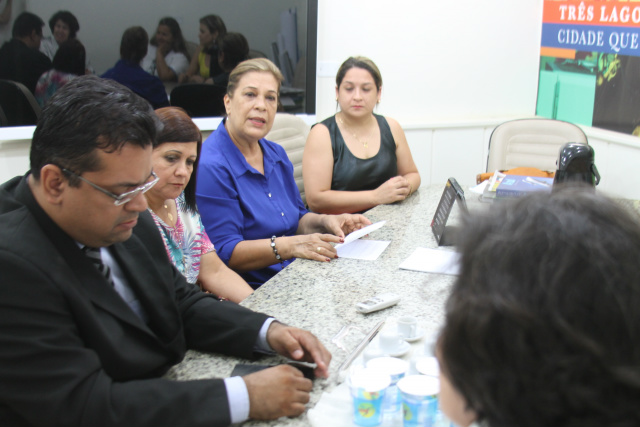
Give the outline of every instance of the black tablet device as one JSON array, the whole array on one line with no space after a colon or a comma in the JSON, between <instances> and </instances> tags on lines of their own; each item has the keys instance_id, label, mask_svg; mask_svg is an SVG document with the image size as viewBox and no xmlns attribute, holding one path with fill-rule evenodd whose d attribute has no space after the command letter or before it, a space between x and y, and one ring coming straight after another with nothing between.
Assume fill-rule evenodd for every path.
<instances>
[{"instance_id":1,"label":"black tablet device","mask_svg":"<svg viewBox=\"0 0 640 427\"><path fill-rule=\"evenodd\" d=\"M455 203L457 203L464 215L468 212L464 196L464 192L460 186L454 178L449 178L447 182L434 216L431 223L431 227L437 242L439 246L450 246L455 244L456 239L456 235L458 231L457 227L451 225L447 226L447 221Z\"/></svg>"}]
</instances>

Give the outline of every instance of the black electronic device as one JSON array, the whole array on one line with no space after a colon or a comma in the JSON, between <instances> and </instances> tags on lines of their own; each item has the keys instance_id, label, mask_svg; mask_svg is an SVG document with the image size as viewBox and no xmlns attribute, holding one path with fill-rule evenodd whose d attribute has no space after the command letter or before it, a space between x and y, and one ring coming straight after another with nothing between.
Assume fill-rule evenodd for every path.
<instances>
[{"instance_id":1,"label":"black electronic device","mask_svg":"<svg viewBox=\"0 0 640 427\"><path fill-rule=\"evenodd\" d=\"M583 182L594 187L600 182L600 176L595 164L594 159L595 154L593 148L587 144L570 142L565 144L560 148L559 157L557 162L558 168L555 175L554 184L569 182Z\"/></svg>"},{"instance_id":2,"label":"black electronic device","mask_svg":"<svg viewBox=\"0 0 640 427\"><path fill-rule=\"evenodd\" d=\"M458 227L451 225L447 225L447 221L455 203L457 202L463 214L467 214L468 210L465 202L464 192L458 183L454 178L449 178L447 182L431 223L431 227L437 242L439 246L451 246L455 244L458 231Z\"/></svg>"},{"instance_id":3,"label":"black electronic device","mask_svg":"<svg viewBox=\"0 0 640 427\"><path fill-rule=\"evenodd\" d=\"M238 363L235 366L230 376L242 376L257 372L277 365L249 364ZM298 362L292 361L287 363L287 364L296 368L301 371L304 377L313 380L315 379L314 368L307 363L303 362Z\"/></svg>"}]
</instances>

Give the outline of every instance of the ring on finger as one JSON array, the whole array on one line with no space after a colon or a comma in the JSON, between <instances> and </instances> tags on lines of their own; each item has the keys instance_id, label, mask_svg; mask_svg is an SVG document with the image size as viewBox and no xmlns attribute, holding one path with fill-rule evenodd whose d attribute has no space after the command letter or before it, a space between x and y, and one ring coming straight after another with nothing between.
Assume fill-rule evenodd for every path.
<instances>
[{"instance_id":1,"label":"ring on finger","mask_svg":"<svg viewBox=\"0 0 640 427\"><path fill-rule=\"evenodd\" d=\"M322 247L317 247L317 252L320 253L322 249Z\"/></svg>"}]
</instances>

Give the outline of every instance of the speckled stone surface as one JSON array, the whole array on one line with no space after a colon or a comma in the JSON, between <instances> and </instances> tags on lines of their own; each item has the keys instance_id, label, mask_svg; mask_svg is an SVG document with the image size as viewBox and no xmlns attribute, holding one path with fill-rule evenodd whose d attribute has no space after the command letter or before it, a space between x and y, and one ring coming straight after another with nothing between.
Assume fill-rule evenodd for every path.
<instances>
[{"instance_id":1,"label":"speckled stone surface","mask_svg":"<svg viewBox=\"0 0 640 427\"><path fill-rule=\"evenodd\" d=\"M443 184L422 188L408 199L398 204L378 206L365 214L373 222L387 220L386 224L365 238L391 241L389 246L375 262L342 258L326 263L304 260L297 260L261 287L241 304L247 307L268 314L285 323L309 330L319 337L333 355L330 380L315 380L309 407L313 406L324 390L330 390L335 384L336 370L348 354L330 341L343 326L353 325L366 332L381 320L408 315L418 317L421 326L428 330L436 330L443 320L444 304L454 277L403 270L398 267L418 247L436 248L437 244L429 227L443 189ZM249 362L240 359L189 351L183 361L171 369L166 378L182 380L229 376L236 363L276 364L284 360L276 356ZM384 292L395 292L403 297L395 307L366 315L358 313L354 307L355 303ZM292 419L284 418L269 422L250 421L243 424L249 426L309 426L306 415ZM355 347L355 342L346 341L342 341L347 348ZM354 340L362 335L352 334Z\"/></svg>"},{"instance_id":2,"label":"speckled stone surface","mask_svg":"<svg viewBox=\"0 0 640 427\"><path fill-rule=\"evenodd\" d=\"M344 259L332 260L329 264L305 260L297 260L260 288L242 303L246 307L269 314L286 323L312 331L332 353L331 374L329 380L315 379L309 407L313 407L324 391L331 391L336 385L337 368L348 355L330 340L345 326L362 331L348 334L341 342L346 349L354 349L362 336L381 320L386 320L408 315L417 317L421 327L428 331L436 331L443 320L444 304L455 277L451 276L400 270L399 266L418 247L434 248L438 246L429 227L445 185L424 186L403 203L379 206L367 212L366 216L373 222L386 220L386 225L365 238L392 242L376 261ZM189 351L183 362L172 368L166 376L171 379L184 380L229 376L236 363L278 364L285 360L276 355L253 362L234 358ZM354 304L382 292L392 292L400 294L402 298L398 305L375 313L364 315L355 311ZM296 418L282 418L269 422L248 421L242 426L309 426L309 422L304 414ZM467 202L471 212L488 207L477 201L478 195L467 192ZM631 212L640 213L640 201L615 200Z\"/></svg>"}]
</instances>

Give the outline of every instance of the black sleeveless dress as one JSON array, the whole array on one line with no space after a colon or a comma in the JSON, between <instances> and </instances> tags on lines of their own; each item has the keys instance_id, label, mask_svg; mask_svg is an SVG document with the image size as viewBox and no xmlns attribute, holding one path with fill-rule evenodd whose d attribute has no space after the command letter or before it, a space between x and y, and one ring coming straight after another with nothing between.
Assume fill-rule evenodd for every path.
<instances>
[{"instance_id":1,"label":"black sleeveless dress","mask_svg":"<svg viewBox=\"0 0 640 427\"><path fill-rule=\"evenodd\" d=\"M386 119L382 116L374 114L380 129L381 144L378 153L373 157L366 159L357 158L351 152L345 142L336 122L335 116L330 117L322 122L328 129L330 134L334 161L331 189L341 191L356 191L373 190L389 179L397 175L397 168L396 145L390 128Z\"/></svg>"}]
</instances>

